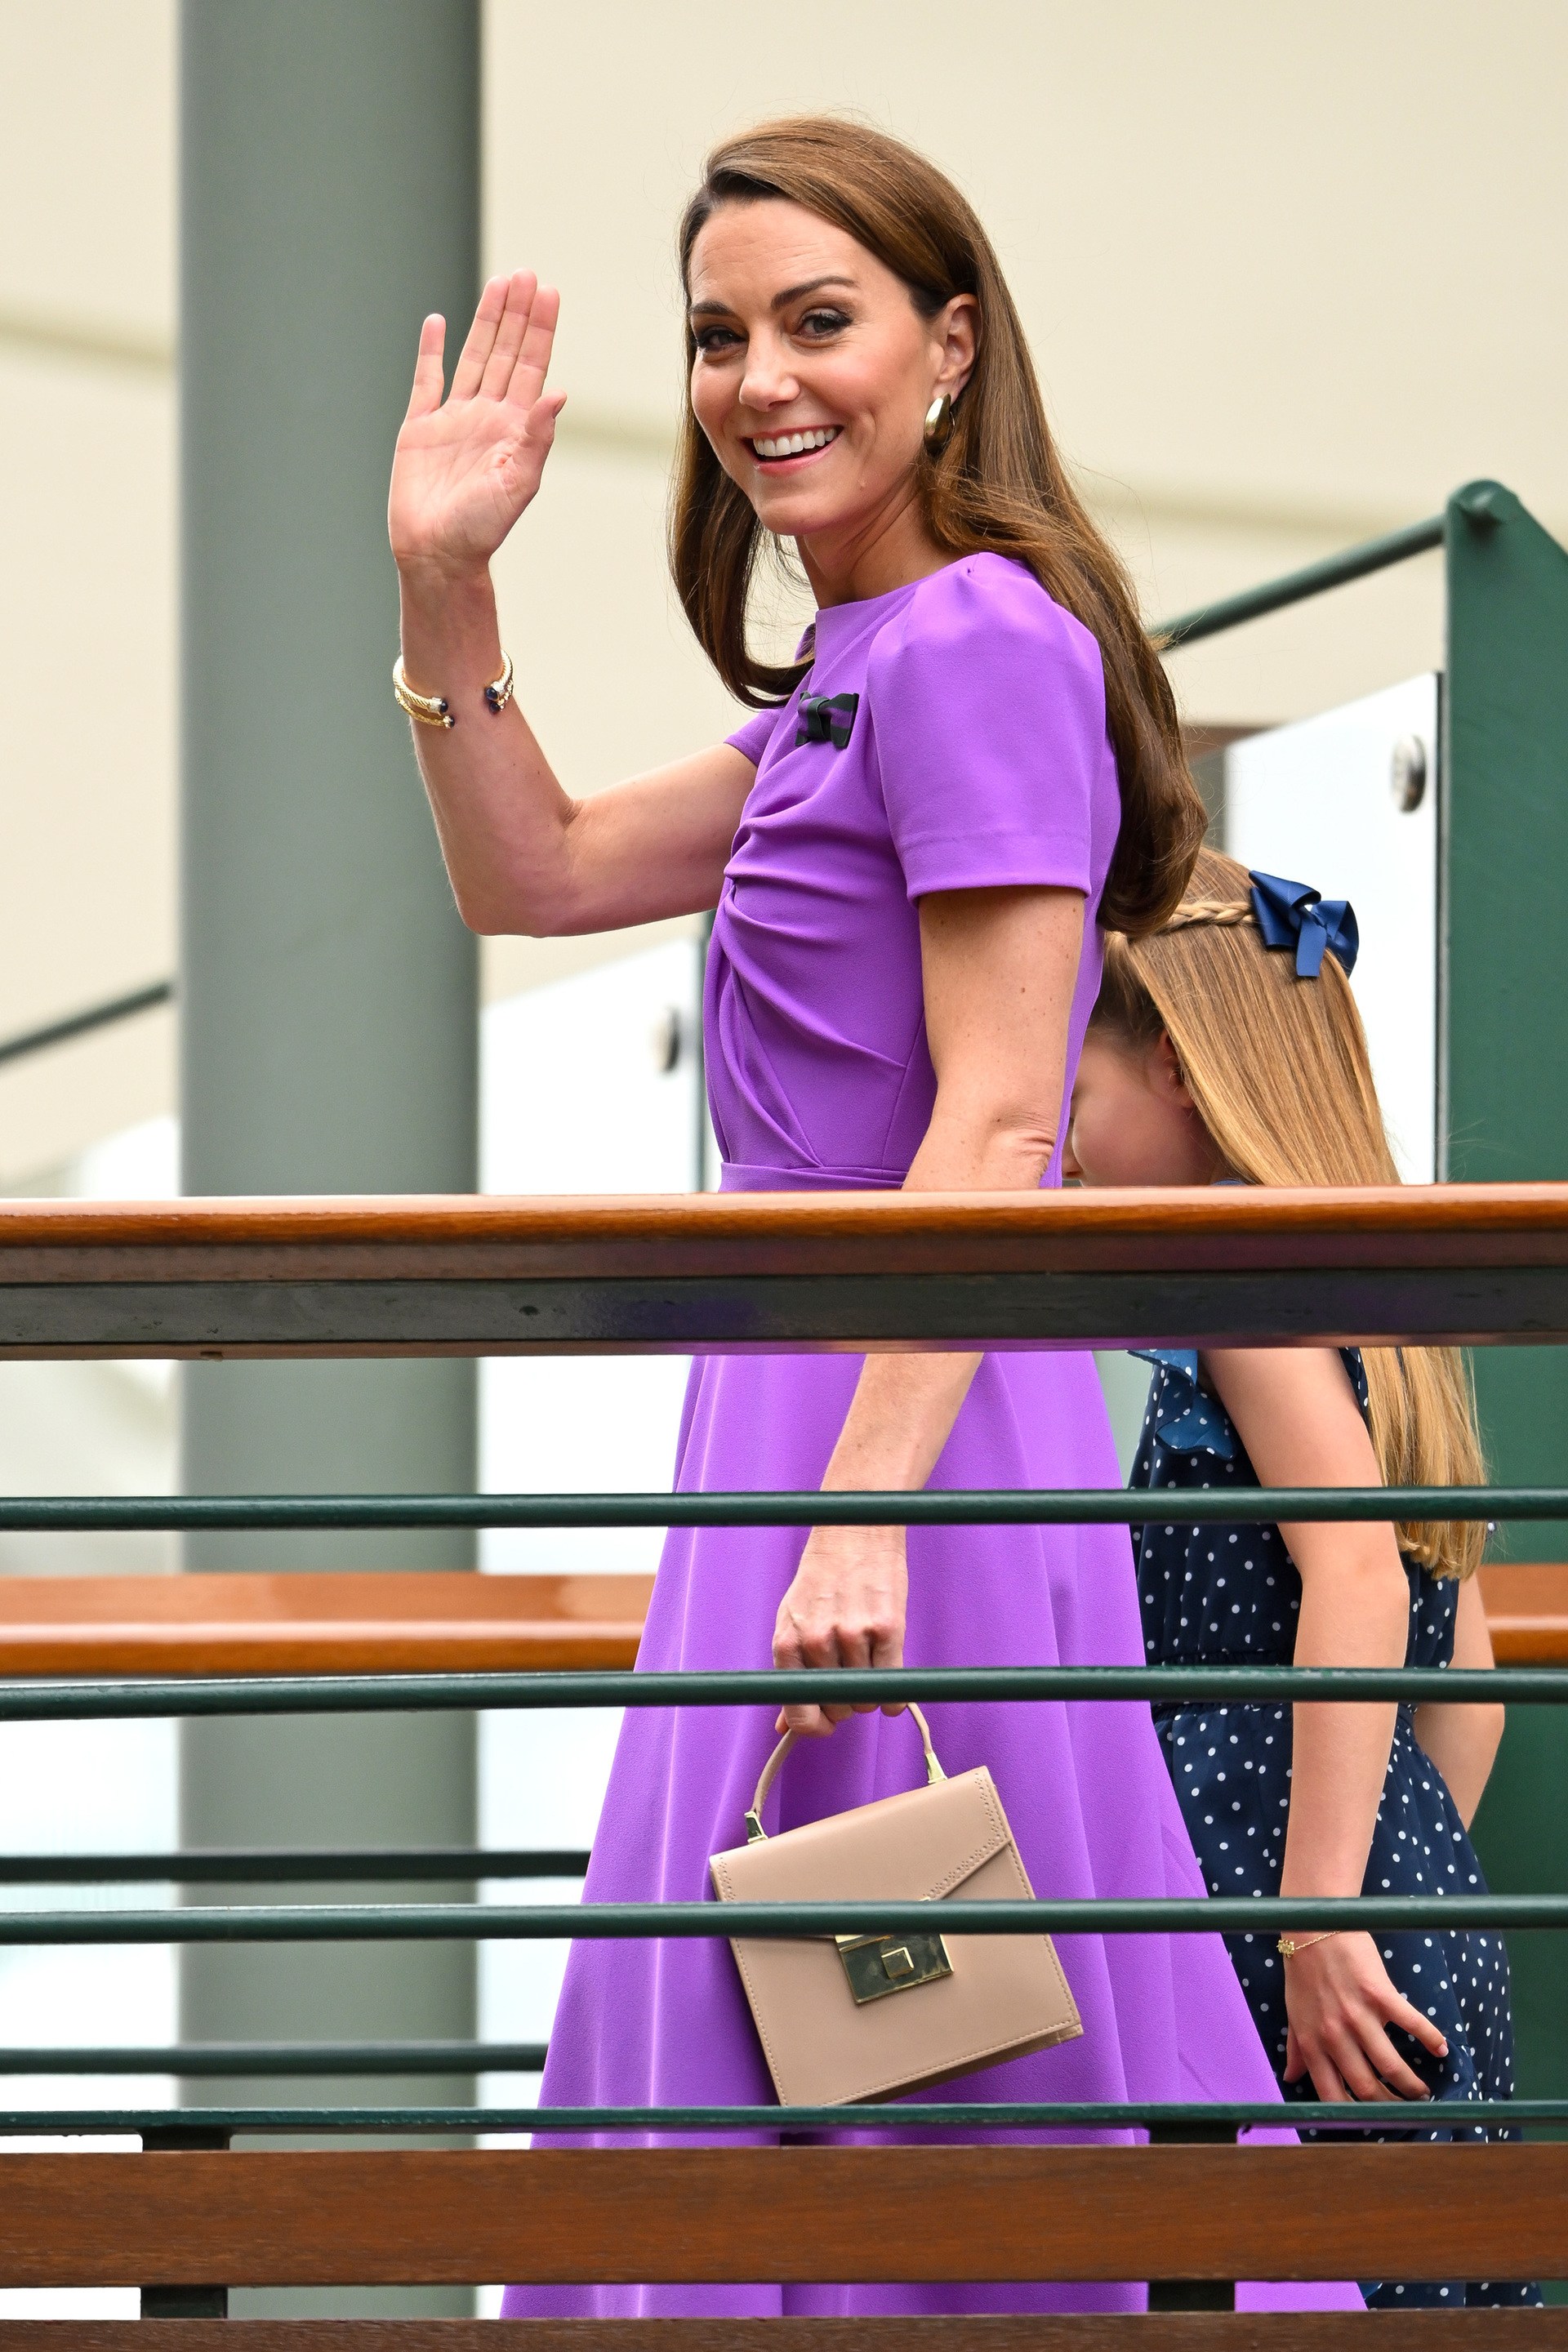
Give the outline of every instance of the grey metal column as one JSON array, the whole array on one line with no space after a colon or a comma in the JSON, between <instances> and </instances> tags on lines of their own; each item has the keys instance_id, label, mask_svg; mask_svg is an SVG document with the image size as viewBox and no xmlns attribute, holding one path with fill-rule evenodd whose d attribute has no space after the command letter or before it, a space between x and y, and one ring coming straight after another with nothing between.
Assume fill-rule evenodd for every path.
<instances>
[{"instance_id":1,"label":"grey metal column","mask_svg":"<svg viewBox=\"0 0 1568 2352\"><path fill-rule=\"evenodd\" d=\"M192 1193L465 1192L476 1184L477 953L455 914L388 677L397 642L395 585L384 530L387 471L422 315L438 308L461 330L478 274L479 25L476 0L184 0L182 17L183 1040L184 1184ZM474 1368L462 1362L225 1364L189 1367L184 1390L184 1472L187 1490L461 1488L475 1475ZM182 1756L182 1835L192 1844L472 1843L476 1747L469 1719L305 1720L188 1727ZM181 2031L191 2038L468 2036L474 2029L474 1963L460 1947L204 1948L185 1955ZM209 1538L189 1549L191 1569L468 1566L461 1538ZM204 2084L203 2098L466 2097L466 2084ZM465 2309L461 2295L309 2297L314 2310ZM251 2294L245 2309L300 2309L301 2297Z\"/></svg>"}]
</instances>

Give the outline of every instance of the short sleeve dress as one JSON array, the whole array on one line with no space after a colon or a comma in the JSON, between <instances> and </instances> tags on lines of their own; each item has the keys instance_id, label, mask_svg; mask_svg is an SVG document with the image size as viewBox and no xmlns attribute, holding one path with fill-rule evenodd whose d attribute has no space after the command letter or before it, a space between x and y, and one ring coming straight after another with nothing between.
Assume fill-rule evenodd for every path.
<instances>
[{"instance_id":1,"label":"short sleeve dress","mask_svg":"<svg viewBox=\"0 0 1568 2352\"><path fill-rule=\"evenodd\" d=\"M1153 1520L1139 1531L1138 1576L1145 1653L1150 1664L1288 1664L1293 1659L1302 1582L1276 1526L1174 1526ZM1263 1895L1279 1893L1291 1780L1292 1714L1286 1705L1207 1704L1157 1706L1153 1717L1183 1813L1211 1894ZM1518 2137L1464 2124L1463 2103L1512 2096L1513 2058L1506 1947L1494 1930L1457 1929L1380 1935L1378 1946L1396 1988L1441 2028L1449 2050L1440 2062L1396 2029L1392 2039L1438 2104L1418 2127L1382 2136L1452 2141ZM1441 1771L1415 1742L1414 1709L1401 1706L1363 1890L1406 1895L1473 1894L1485 1888L1479 1861ZM1155 1490L1258 1485L1257 1475L1225 1406L1200 1384L1196 1350L1137 1350L1156 1368L1131 1483ZM1310 2079L1284 2085L1287 2025L1282 1962L1270 1936L1246 1934L1226 1938L1250 2011L1287 2097L1314 2098ZM1411 1601L1405 1664L1447 1667L1453 1656L1457 1587L1405 1559ZM1502 2282L1381 2282L1363 2285L1370 2305L1389 2309L1540 2303L1539 2288ZM1364 1414L1368 1390L1359 1350L1344 1349L1344 1361Z\"/></svg>"},{"instance_id":2,"label":"short sleeve dress","mask_svg":"<svg viewBox=\"0 0 1568 2352\"><path fill-rule=\"evenodd\" d=\"M1089 918L1068 1027L1068 1089L1099 983L1101 945L1093 921L1116 840L1121 807L1097 642L1016 563L983 553L881 596L818 614L809 677L782 709L750 720L732 740L756 766L714 918L704 1013L710 1104L728 1190L899 1188L930 1120L936 1087L922 1015L918 900L954 888L1056 885L1084 893ZM1203 1884L1151 1723L1125 1706L952 1705L928 1711L947 1770L990 1766L1036 1888L1059 1895L1201 1895ZM1085 2025L1082 2038L955 2083L931 2095L1016 2100L1278 2098L1268 2063L1218 1936L1062 1937L1058 1948ZM728 1946L717 1939L575 1944L553 2027L542 2100L561 2106L772 2103L772 2085ZM1142 1649L1130 1540L1121 1528L913 1528L906 1657L911 1665L1139 1662ZM743 1840L742 1816L774 1738L772 1708L627 1711L584 1889L587 1901L707 1899L710 1855ZM678 1449L679 1490L818 1486L861 1370L853 1355L704 1356L693 1366ZM986 1356L931 1480L936 1487L1115 1486L1120 1475L1095 1368L1088 1353L1042 1350ZM657 1579L638 1665L643 1669L767 1667L776 1612L805 1543L804 1529L671 1530ZM512 2288L510 2315L777 2315L1140 2309L1146 2289L1127 2285ZM791 1756L770 1799L769 1829L786 1829L911 1787L920 1745L910 1717L859 1716ZM1360 2307L1352 2287L1243 2287L1253 2305ZM885 2137L847 2124L840 2140Z\"/></svg>"}]
</instances>

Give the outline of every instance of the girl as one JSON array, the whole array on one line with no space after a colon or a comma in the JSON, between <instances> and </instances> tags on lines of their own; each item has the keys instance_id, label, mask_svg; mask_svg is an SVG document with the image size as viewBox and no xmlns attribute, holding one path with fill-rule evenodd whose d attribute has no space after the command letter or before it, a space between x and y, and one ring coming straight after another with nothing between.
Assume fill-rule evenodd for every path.
<instances>
[{"instance_id":1,"label":"girl","mask_svg":"<svg viewBox=\"0 0 1568 2352\"><path fill-rule=\"evenodd\" d=\"M1357 933L1350 908L1205 850L1182 906L1147 938L1113 936L1075 1088L1067 1171L1090 1184L1377 1185L1396 1183L1349 980ZM1212 1894L1473 1893L1484 1885L1468 1832L1502 1733L1500 1706L1181 1706L1154 1710L1168 1768ZM1474 1574L1484 1537L1476 1524L1170 1528L1153 1522L1140 1531L1138 1572L1146 1654L1152 1663L1227 1662L1490 1666L1491 1650ZM1156 1368L1132 1484L1158 1487L1478 1483L1483 1475L1467 1375L1455 1349L1223 1349L1142 1351ZM1301 2098L1461 2101L1510 2096L1512 2060L1506 1953L1495 1932L1342 1933L1228 1938L1243 1990L1283 2086ZM1394 2306L1539 2301L1536 2288L1452 2282L1368 2287L1370 2301ZM1481 2138L1456 2118L1422 2137Z\"/></svg>"},{"instance_id":2,"label":"girl","mask_svg":"<svg viewBox=\"0 0 1568 2352\"><path fill-rule=\"evenodd\" d=\"M763 126L715 152L679 231L688 386L670 545L682 604L721 676L753 714L729 740L583 800L565 792L510 693L488 563L538 490L562 395L544 387L558 301L526 274L490 281L444 398L440 320L428 321L391 487L391 531L402 579L404 696L459 907L476 929L580 933L716 907L705 1003L707 1082L729 1190L1021 1190L1059 1181L1058 1131L1100 973L1101 920L1132 935L1163 923L1179 901L1203 829L1168 687L1117 561L1079 504L1054 448L1019 320L984 229L959 192L921 156L862 124L806 117ZM1114 1529L917 1529L898 1528L673 1531L661 1561L638 1664L654 1668L1134 1660L1142 1654L1128 1546ZM699 1356L691 1376L676 1475L682 1489L1046 1486L1114 1483L1115 1454L1089 1355L1047 1352ZM934 1727L949 1769L989 1762L1036 1883L1064 1895L1202 1892L1152 1725L1121 1708L950 1706ZM1275 2083L1217 1937L1064 1938L1084 2036L952 2087L957 2098L1266 2098ZM731 1954L716 1939L575 1946L552 2032L542 2097L552 2105L767 2102L770 2083ZM763 1708L628 1709L595 1845L588 1900L695 1900L707 1894L709 1855L735 1843L774 1727ZM775 2285L513 2289L511 2316L744 2315L1141 2308L1141 2285ZM910 1786L920 1747L906 1715L791 1703L787 1720L808 1735L770 1800L770 1828L818 1819ZM748 640L748 587L759 557L790 541L818 608L795 661L765 663ZM1353 2289L1276 2286L1257 2300L1345 2307Z\"/></svg>"}]
</instances>

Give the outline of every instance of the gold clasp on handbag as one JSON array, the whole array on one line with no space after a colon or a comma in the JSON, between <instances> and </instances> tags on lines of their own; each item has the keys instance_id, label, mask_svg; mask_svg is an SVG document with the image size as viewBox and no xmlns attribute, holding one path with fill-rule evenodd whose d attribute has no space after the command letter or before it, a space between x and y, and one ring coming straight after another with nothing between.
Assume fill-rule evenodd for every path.
<instances>
[{"instance_id":1,"label":"gold clasp on handbag","mask_svg":"<svg viewBox=\"0 0 1568 2352\"><path fill-rule=\"evenodd\" d=\"M953 1975L943 1937L939 1933L919 1933L900 1937L890 1935L837 1935L835 1941L854 2000L859 2005Z\"/></svg>"}]
</instances>

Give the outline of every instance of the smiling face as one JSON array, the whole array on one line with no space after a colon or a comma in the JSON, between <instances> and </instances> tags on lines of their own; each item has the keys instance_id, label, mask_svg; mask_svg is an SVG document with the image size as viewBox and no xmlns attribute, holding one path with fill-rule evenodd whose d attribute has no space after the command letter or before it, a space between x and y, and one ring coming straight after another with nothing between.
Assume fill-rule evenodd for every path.
<instances>
[{"instance_id":1,"label":"smiling face","mask_svg":"<svg viewBox=\"0 0 1568 2352\"><path fill-rule=\"evenodd\" d=\"M1072 1096L1068 1136L1063 1157L1063 1176L1091 1187L1199 1185L1211 1184L1228 1171L1221 1153L1205 1127L1189 1093L1169 1038L1163 1034L1152 1046L1138 1046L1092 1024L1083 1046Z\"/></svg>"},{"instance_id":2,"label":"smiling face","mask_svg":"<svg viewBox=\"0 0 1568 2352\"><path fill-rule=\"evenodd\" d=\"M694 240L689 272L689 318L696 346L690 385L694 414L725 470L744 491L766 530L797 540L809 570L872 541L917 509L916 475L927 409L942 392L956 395L974 364L973 298L959 296L929 319L921 315L905 283L850 236L791 201L769 198L721 203Z\"/></svg>"}]
</instances>

